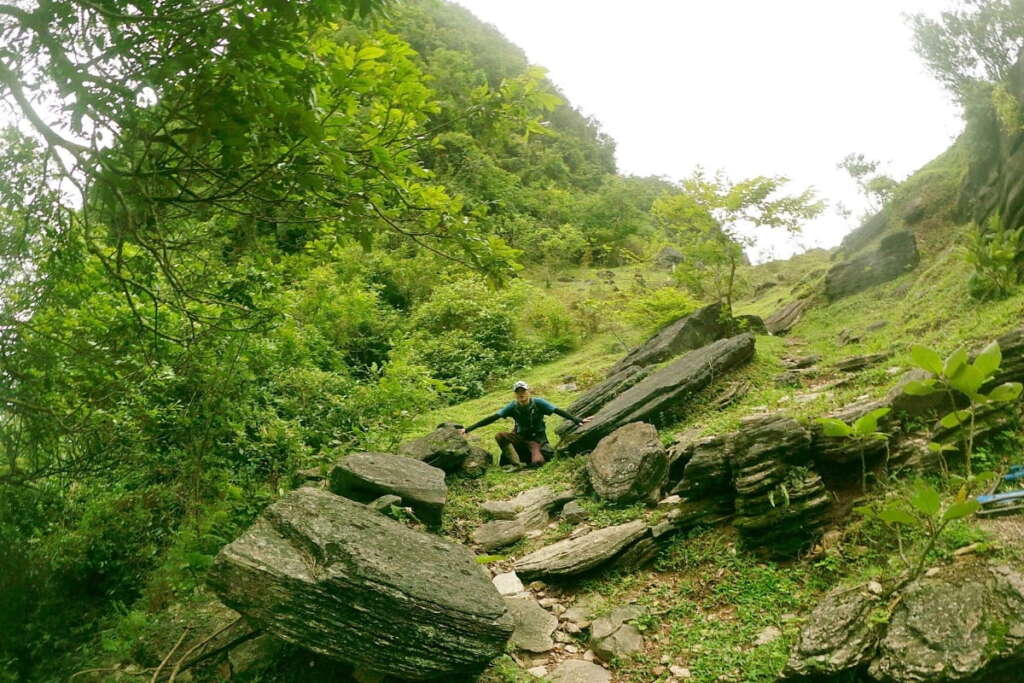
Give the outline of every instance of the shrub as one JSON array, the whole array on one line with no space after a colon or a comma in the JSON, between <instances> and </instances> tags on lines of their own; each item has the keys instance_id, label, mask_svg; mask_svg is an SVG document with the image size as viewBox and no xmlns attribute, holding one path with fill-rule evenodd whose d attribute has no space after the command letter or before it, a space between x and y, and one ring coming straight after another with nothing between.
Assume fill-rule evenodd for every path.
<instances>
[{"instance_id":1,"label":"shrub","mask_svg":"<svg viewBox=\"0 0 1024 683\"><path fill-rule=\"evenodd\" d=\"M700 304L695 298L686 292L674 287L663 287L637 297L628 303L623 314L627 321L649 333L654 333L670 323L696 310Z\"/></svg>"}]
</instances>

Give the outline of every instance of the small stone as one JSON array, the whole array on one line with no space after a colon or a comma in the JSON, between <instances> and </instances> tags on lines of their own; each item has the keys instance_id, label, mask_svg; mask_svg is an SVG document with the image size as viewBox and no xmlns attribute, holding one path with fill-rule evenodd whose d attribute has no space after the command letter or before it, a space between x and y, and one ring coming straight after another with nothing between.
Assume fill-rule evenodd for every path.
<instances>
[{"instance_id":1,"label":"small stone","mask_svg":"<svg viewBox=\"0 0 1024 683\"><path fill-rule=\"evenodd\" d=\"M546 677L548 672L547 668L544 666L537 666L527 670L527 674L528 673L537 678L541 678L542 679Z\"/></svg>"},{"instance_id":2,"label":"small stone","mask_svg":"<svg viewBox=\"0 0 1024 683\"><path fill-rule=\"evenodd\" d=\"M682 502L680 495L671 495L658 502L656 509L659 510L669 510L679 506Z\"/></svg>"},{"instance_id":3,"label":"small stone","mask_svg":"<svg viewBox=\"0 0 1024 683\"><path fill-rule=\"evenodd\" d=\"M660 663L665 665L669 665L672 661L671 657L667 655L663 655L661 658Z\"/></svg>"},{"instance_id":4,"label":"small stone","mask_svg":"<svg viewBox=\"0 0 1024 683\"><path fill-rule=\"evenodd\" d=\"M869 593L876 596L880 596L884 591L884 589L880 583L876 581L870 581L867 585L867 589Z\"/></svg>"},{"instance_id":5,"label":"small stone","mask_svg":"<svg viewBox=\"0 0 1024 683\"><path fill-rule=\"evenodd\" d=\"M557 619L541 608L533 598L528 596L520 597L504 597L505 603L513 617L515 629L511 636L511 642L520 649L536 653L542 653L550 650L553 646L551 634L557 626Z\"/></svg>"},{"instance_id":6,"label":"small stone","mask_svg":"<svg viewBox=\"0 0 1024 683\"><path fill-rule=\"evenodd\" d=\"M553 605L551 611L555 614L560 616L565 613L567 609L564 604L559 603L555 603L557 604Z\"/></svg>"},{"instance_id":7,"label":"small stone","mask_svg":"<svg viewBox=\"0 0 1024 683\"><path fill-rule=\"evenodd\" d=\"M782 631L778 628L774 626L769 626L760 632L754 642L755 647L764 645L772 642L782 636Z\"/></svg>"},{"instance_id":8,"label":"small stone","mask_svg":"<svg viewBox=\"0 0 1024 683\"><path fill-rule=\"evenodd\" d=\"M660 665L652 668L652 674L657 677L661 676L668 672L668 668L664 665Z\"/></svg>"},{"instance_id":9,"label":"small stone","mask_svg":"<svg viewBox=\"0 0 1024 683\"><path fill-rule=\"evenodd\" d=\"M595 653L592 650L588 650L584 652L583 657L582 655L583 660L590 662L594 661L595 657Z\"/></svg>"},{"instance_id":10,"label":"small stone","mask_svg":"<svg viewBox=\"0 0 1024 683\"><path fill-rule=\"evenodd\" d=\"M591 662L577 659L570 659L563 662L549 674L549 680L553 683L609 683L611 679L610 672Z\"/></svg>"},{"instance_id":11,"label":"small stone","mask_svg":"<svg viewBox=\"0 0 1024 683\"><path fill-rule=\"evenodd\" d=\"M570 621L563 622L562 628L565 632L573 635L578 634L582 632L582 628L575 623Z\"/></svg>"},{"instance_id":12,"label":"small stone","mask_svg":"<svg viewBox=\"0 0 1024 683\"><path fill-rule=\"evenodd\" d=\"M541 581L533 581L528 584L528 586L531 591L543 591L547 587L545 583Z\"/></svg>"},{"instance_id":13,"label":"small stone","mask_svg":"<svg viewBox=\"0 0 1024 683\"><path fill-rule=\"evenodd\" d=\"M524 592L524 587L521 581L515 572L508 572L494 576L493 582L499 593L504 596L512 596Z\"/></svg>"},{"instance_id":14,"label":"small stone","mask_svg":"<svg viewBox=\"0 0 1024 683\"><path fill-rule=\"evenodd\" d=\"M959 557L974 553L982 547L980 543L974 543L967 546L962 547L954 551L953 554L954 557Z\"/></svg>"},{"instance_id":15,"label":"small stone","mask_svg":"<svg viewBox=\"0 0 1024 683\"><path fill-rule=\"evenodd\" d=\"M553 607L553 606L561 603L556 598L549 597L538 600L538 602L542 607L549 608Z\"/></svg>"},{"instance_id":16,"label":"small stone","mask_svg":"<svg viewBox=\"0 0 1024 683\"><path fill-rule=\"evenodd\" d=\"M567 522L575 524L585 521L589 517L589 513L576 501L574 500L567 503L563 508L561 514L562 518Z\"/></svg>"},{"instance_id":17,"label":"small stone","mask_svg":"<svg viewBox=\"0 0 1024 683\"><path fill-rule=\"evenodd\" d=\"M932 567L927 570L924 574L924 576L929 578L935 576L940 573L940 569L937 567Z\"/></svg>"},{"instance_id":18,"label":"small stone","mask_svg":"<svg viewBox=\"0 0 1024 683\"><path fill-rule=\"evenodd\" d=\"M687 679L692 678L692 674L688 668L678 665L674 665L669 667L670 673L674 676L681 679Z\"/></svg>"},{"instance_id":19,"label":"small stone","mask_svg":"<svg viewBox=\"0 0 1024 683\"><path fill-rule=\"evenodd\" d=\"M554 634L555 641L563 644L568 643L573 643L574 639L569 635L562 631L556 631Z\"/></svg>"},{"instance_id":20,"label":"small stone","mask_svg":"<svg viewBox=\"0 0 1024 683\"><path fill-rule=\"evenodd\" d=\"M570 654L574 654L578 653L579 648L575 645L571 644L566 644L564 650Z\"/></svg>"},{"instance_id":21,"label":"small stone","mask_svg":"<svg viewBox=\"0 0 1024 683\"><path fill-rule=\"evenodd\" d=\"M402 498L396 495L388 494L380 497L368 504L370 508L378 512L383 512L393 505L400 506L402 502Z\"/></svg>"}]
</instances>

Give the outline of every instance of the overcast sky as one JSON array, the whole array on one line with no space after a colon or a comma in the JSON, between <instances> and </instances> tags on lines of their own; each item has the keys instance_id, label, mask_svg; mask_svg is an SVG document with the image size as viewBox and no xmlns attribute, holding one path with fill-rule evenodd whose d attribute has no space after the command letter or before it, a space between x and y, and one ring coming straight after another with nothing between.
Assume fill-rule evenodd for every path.
<instances>
[{"instance_id":1,"label":"overcast sky","mask_svg":"<svg viewBox=\"0 0 1024 683\"><path fill-rule=\"evenodd\" d=\"M945 150L963 127L957 110L937 83L927 74L912 47L911 33L902 17L903 12L936 11L949 5L943 0L639 0L456 0L524 49L531 62L548 68L550 77L577 108L597 119L616 142L620 172L682 179L697 165L724 170L734 179L763 174L792 177L794 191L813 184L825 199L857 205L855 186L835 164L850 151L888 162L890 173L900 180ZM805 230L804 245L834 247L854 225L831 211ZM772 239L777 257L793 252L794 245Z\"/></svg>"}]
</instances>

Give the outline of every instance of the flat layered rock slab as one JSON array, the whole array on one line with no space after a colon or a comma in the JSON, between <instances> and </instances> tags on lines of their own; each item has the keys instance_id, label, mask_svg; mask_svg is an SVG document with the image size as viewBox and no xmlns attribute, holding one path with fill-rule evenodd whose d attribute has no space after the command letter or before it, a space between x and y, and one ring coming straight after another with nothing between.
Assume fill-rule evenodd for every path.
<instances>
[{"instance_id":1,"label":"flat layered rock slab","mask_svg":"<svg viewBox=\"0 0 1024 683\"><path fill-rule=\"evenodd\" d=\"M713 303L673 322L661 330L618 362L611 370L612 374L630 366L645 367L671 358L684 352L700 348L712 342L735 333L737 325L724 309L722 303Z\"/></svg>"},{"instance_id":2,"label":"flat layered rock slab","mask_svg":"<svg viewBox=\"0 0 1024 683\"><path fill-rule=\"evenodd\" d=\"M485 514L496 520L510 520L519 519L529 526L528 520L523 517L531 517L541 511L546 512L574 499L575 494L572 490L557 491L547 486L541 486L523 492L510 499L497 501L485 501L481 506Z\"/></svg>"},{"instance_id":3,"label":"flat layered rock slab","mask_svg":"<svg viewBox=\"0 0 1024 683\"><path fill-rule=\"evenodd\" d=\"M335 465L330 475L330 490L334 493L361 502L368 502L384 495L392 494L398 496L426 522L433 525L439 525L447 494L444 471L414 459L398 455L383 453L358 453L347 456Z\"/></svg>"},{"instance_id":4,"label":"flat layered rock slab","mask_svg":"<svg viewBox=\"0 0 1024 683\"><path fill-rule=\"evenodd\" d=\"M555 646L551 636L558 624L558 619L539 604L536 599L531 596L521 596L505 597L504 601L515 623L515 629L511 638L511 643L521 650L537 653L549 652Z\"/></svg>"},{"instance_id":5,"label":"flat layered rock slab","mask_svg":"<svg viewBox=\"0 0 1024 683\"><path fill-rule=\"evenodd\" d=\"M566 660L551 672L547 678L552 683L610 683L612 679L609 671L594 663L576 659Z\"/></svg>"},{"instance_id":6,"label":"flat layered rock slab","mask_svg":"<svg viewBox=\"0 0 1024 683\"><path fill-rule=\"evenodd\" d=\"M689 399L729 371L746 363L754 356L755 338L750 334L742 334L726 339L721 339L689 353L648 377L607 404L593 416L590 422L567 431L559 446L560 450L572 454L592 451L600 440L622 426L631 422L648 422L658 426L663 415L675 412Z\"/></svg>"},{"instance_id":7,"label":"flat layered rock slab","mask_svg":"<svg viewBox=\"0 0 1024 683\"><path fill-rule=\"evenodd\" d=\"M543 577L573 576L590 570L612 559L642 537L647 531L647 524L640 519L625 524L599 529L575 538L566 539L540 549L518 560L515 564L515 571L521 577L528 580Z\"/></svg>"},{"instance_id":8,"label":"flat layered rock slab","mask_svg":"<svg viewBox=\"0 0 1024 683\"><path fill-rule=\"evenodd\" d=\"M208 575L208 583L224 603L246 616L251 623L288 642L361 668L415 680L471 675L481 671L495 657L503 653L514 624L498 591L481 570L468 548L410 528L373 511L363 505L319 489L300 488L272 504L243 535L220 551Z\"/></svg>"}]
</instances>

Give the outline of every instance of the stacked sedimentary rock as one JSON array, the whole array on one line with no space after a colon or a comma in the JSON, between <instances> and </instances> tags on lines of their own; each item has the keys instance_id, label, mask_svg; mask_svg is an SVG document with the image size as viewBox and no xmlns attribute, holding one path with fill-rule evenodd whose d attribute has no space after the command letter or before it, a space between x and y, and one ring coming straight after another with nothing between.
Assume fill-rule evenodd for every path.
<instances>
[{"instance_id":1,"label":"stacked sedimentary rock","mask_svg":"<svg viewBox=\"0 0 1024 683\"><path fill-rule=\"evenodd\" d=\"M766 548L783 555L790 554L809 543L824 524L830 497L820 477L811 468L810 446L811 433L790 417L778 416L765 416L747 420L732 441L731 456L736 514L733 523L751 544Z\"/></svg>"}]
</instances>

